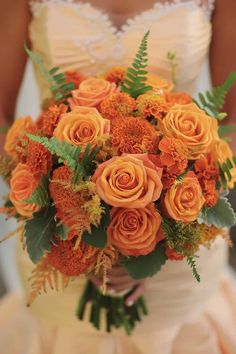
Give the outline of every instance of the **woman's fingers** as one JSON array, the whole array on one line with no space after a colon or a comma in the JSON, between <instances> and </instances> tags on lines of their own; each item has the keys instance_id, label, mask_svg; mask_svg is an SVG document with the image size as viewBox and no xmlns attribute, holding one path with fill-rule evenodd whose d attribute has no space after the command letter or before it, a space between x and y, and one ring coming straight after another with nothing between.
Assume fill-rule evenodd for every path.
<instances>
[{"instance_id":1,"label":"woman's fingers","mask_svg":"<svg viewBox=\"0 0 236 354\"><path fill-rule=\"evenodd\" d=\"M126 304L127 306L131 306L133 305L135 301L137 301L140 296L142 296L145 290L146 286L146 281L141 281L136 287L132 293L126 300Z\"/></svg>"}]
</instances>

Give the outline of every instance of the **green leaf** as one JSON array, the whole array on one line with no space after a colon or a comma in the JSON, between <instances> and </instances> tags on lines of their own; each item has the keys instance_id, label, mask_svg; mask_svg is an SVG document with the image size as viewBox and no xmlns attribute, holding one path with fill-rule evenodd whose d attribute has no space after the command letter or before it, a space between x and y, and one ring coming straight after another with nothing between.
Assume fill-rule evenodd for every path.
<instances>
[{"instance_id":1,"label":"green leaf","mask_svg":"<svg viewBox=\"0 0 236 354\"><path fill-rule=\"evenodd\" d=\"M57 225L55 232L55 236L56 236L62 240L67 240L68 234L68 227L63 224L58 224L60 225Z\"/></svg>"},{"instance_id":2,"label":"green leaf","mask_svg":"<svg viewBox=\"0 0 236 354\"><path fill-rule=\"evenodd\" d=\"M225 135L232 134L236 133L236 125L220 125L218 131L219 137L221 138L225 136Z\"/></svg>"},{"instance_id":3,"label":"green leaf","mask_svg":"<svg viewBox=\"0 0 236 354\"><path fill-rule=\"evenodd\" d=\"M48 180L46 177L42 177L39 183L39 184L32 194L28 199L24 200L24 202L29 203L33 203L37 205L41 208L45 207L50 205L50 199L48 191Z\"/></svg>"},{"instance_id":4,"label":"green leaf","mask_svg":"<svg viewBox=\"0 0 236 354\"><path fill-rule=\"evenodd\" d=\"M27 250L29 255L32 262L36 263L42 258L45 253L51 251L51 243L53 239L56 235L57 225L55 219L55 208L52 207L45 209L34 214L32 219L26 220L25 230L25 234Z\"/></svg>"},{"instance_id":5,"label":"green leaf","mask_svg":"<svg viewBox=\"0 0 236 354\"><path fill-rule=\"evenodd\" d=\"M220 197L216 205L212 208L204 208L198 218L198 223L201 224L205 224L208 226L212 226L212 225L218 228L226 227L229 228L235 225L236 225L236 215L231 205L228 200L224 197Z\"/></svg>"},{"instance_id":6,"label":"green leaf","mask_svg":"<svg viewBox=\"0 0 236 354\"><path fill-rule=\"evenodd\" d=\"M200 274L199 276L198 270L197 268L195 258L197 257L189 257L191 256L187 257L187 262L190 267L191 267L193 275L194 275L195 279L199 282L201 281Z\"/></svg>"},{"instance_id":7,"label":"green leaf","mask_svg":"<svg viewBox=\"0 0 236 354\"><path fill-rule=\"evenodd\" d=\"M154 276L161 268L166 262L167 258L165 252L165 248L163 244L157 244L155 251L145 256L134 257L130 257L125 260L124 259L123 265L126 270L130 276L134 279L141 279Z\"/></svg>"}]
</instances>

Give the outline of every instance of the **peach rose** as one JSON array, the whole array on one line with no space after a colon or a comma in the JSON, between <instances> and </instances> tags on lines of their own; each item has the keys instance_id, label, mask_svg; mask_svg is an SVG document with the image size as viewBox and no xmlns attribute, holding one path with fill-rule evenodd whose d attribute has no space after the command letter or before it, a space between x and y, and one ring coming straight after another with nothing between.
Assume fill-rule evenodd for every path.
<instances>
[{"instance_id":1,"label":"peach rose","mask_svg":"<svg viewBox=\"0 0 236 354\"><path fill-rule=\"evenodd\" d=\"M38 183L30 171L28 166L25 164L19 163L15 169L13 170L12 175L10 182L10 193L9 197L11 201L20 215L28 218L32 217L33 213L39 210L39 206L35 204L31 203L26 203L25 200L29 198L37 187Z\"/></svg>"},{"instance_id":2,"label":"peach rose","mask_svg":"<svg viewBox=\"0 0 236 354\"><path fill-rule=\"evenodd\" d=\"M181 182L176 182L167 192L165 196L164 203L164 207L166 212L169 217L177 221L191 222L196 220L205 202L201 188L199 183L197 177L194 172L188 172Z\"/></svg>"},{"instance_id":3,"label":"peach rose","mask_svg":"<svg viewBox=\"0 0 236 354\"><path fill-rule=\"evenodd\" d=\"M97 168L93 177L93 180L96 184L96 189L98 194L106 203L115 207L136 208L144 208L151 202L156 201L160 197L162 190L162 184L161 179L162 173L162 169L157 167L152 163L147 154L126 154L119 157L115 157L103 163Z\"/></svg>"},{"instance_id":4,"label":"peach rose","mask_svg":"<svg viewBox=\"0 0 236 354\"><path fill-rule=\"evenodd\" d=\"M90 144L95 147L98 138L103 136L109 133L110 129L110 121L102 117L99 113L96 108L90 107L76 107L70 112L66 113L62 115L60 120L54 132L55 137L62 141L66 141L71 144L76 145L81 145L85 149L86 145Z\"/></svg>"},{"instance_id":5,"label":"peach rose","mask_svg":"<svg viewBox=\"0 0 236 354\"><path fill-rule=\"evenodd\" d=\"M218 136L218 125L217 120L209 116L202 110L198 108L196 104L192 103L185 105L180 105L178 104L174 105L160 123L160 127L164 135L171 138L176 138L181 140L185 144L189 151L188 159L193 160L200 158L202 154L208 153L211 149L214 143Z\"/></svg>"},{"instance_id":6,"label":"peach rose","mask_svg":"<svg viewBox=\"0 0 236 354\"><path fill-rule=\"evenodd\" d=\"M126 208L113 208L111 211L111 222L107 230L109 242L119 250L124 256L134 256L147 255L155 249L156 245L162 238L162 234L159 233L161 222L161 216L152 203L143 208L138 209Z\"/></svg>"},{"instance_id":7,"label":"peach rose","mask_svg":"<svg viewBox=\"0 0 236 354\"><path fill-rule=\"evenodd\" d=\"M100 78L92 78L94 77L83 80L78 89L71 92L73 97L68 100L72 109L76 106L98 107L103 99L109 95L114 92L116 88L116 84Z\"/></svg>"},{"instance_id":8,"label":"peach rose","mask_svg":"<svg viewBox=\"0 0 236 354\"><path fill-rule=\"evenodd\" d=\"M222 139L218 139L214 145L213 152L213 154L215 158L221 165L227 161L229 159L232 163L233 167L234 166L230 171L232 177L232 181L228 181L228 188L233 189L236 182L236 168L233 159L233 154L232 150L230 146L226 141Z\"/></svg>"},{"instance_id":9,"label":"peach rose","mask_svg":"<svg viewBox=\"0 0 236 354\"><path fill-rule=\"evenodd\" d=\"M12 159L17 160L19 155L17 151L16 150L16 146L19 145L20 139L24 137L24 133L30 129L33 125L32 119L30 116L26 116L18 119L15 121L8 131L6 136L6 140L4 148L6 152Z\"/></svg>"},{"instance_id":10,"label":"peach rose","mask_svg":"<svg viewBox=\"0 0 236 354\"><path fill-rule=\"evenodd\" d=\"M172 82L167 80L162 77L152 74L148 74L147 77L146 85L150 86L152 87L154 91L164 90L166 91L170 91L173 89L174 85Z\"/></svg>"}]
</instances>

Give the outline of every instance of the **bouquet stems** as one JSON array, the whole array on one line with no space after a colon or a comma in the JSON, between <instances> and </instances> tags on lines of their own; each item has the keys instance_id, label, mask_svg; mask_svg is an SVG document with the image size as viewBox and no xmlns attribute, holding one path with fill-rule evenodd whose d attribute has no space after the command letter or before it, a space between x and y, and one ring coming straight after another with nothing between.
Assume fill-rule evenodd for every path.
<instances>
[{"instance_id":1,"label":"bouquet stems","mask_svg":"<svg viewBox=\"0 0 236 354\"><path fill-rule=\"evenodd\" d=\"M114 296L104 295L95 287L91 281L88 281L86 285L83 293L80 299L77 311L77 316L79 320L84 320L85 315L87 306L90 304L90 309L89 320L93 325L96 329L100 330L102 323L101 319L102 317L102 311L105 315L105 330L108 332L115 328L117 329L123 327L128 336L130 335L136 324L142 320L142 316L149 314L146 306L145 299L141 296L132 306L128 306L124 303L132 291L123 296Z\"/></svg>"}]
</instances>

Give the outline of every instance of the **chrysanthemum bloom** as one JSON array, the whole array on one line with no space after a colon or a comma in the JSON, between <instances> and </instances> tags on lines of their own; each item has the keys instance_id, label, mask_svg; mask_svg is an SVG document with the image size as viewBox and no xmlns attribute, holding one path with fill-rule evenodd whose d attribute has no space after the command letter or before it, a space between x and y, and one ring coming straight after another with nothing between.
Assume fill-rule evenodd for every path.
<instances>
[{"instance_id":1,"label":"chrysanthemum bloom","mask_svg":"<svg viewBox=\"0 0 236 354\"><path fill-rule=\"evenodd\" d=\"M147 121L141 118L129 117L124 118L116 119L112 122L111 137L111 142L113 147L117 149L118 154L127 153L135 154L140 153L152 153L156 152L158 148L158 144L159 140L156 129Z\"/></svg>"},{"instance_id":2,"label":"chrysanthemum bloom","mask_svg":"<svg viewBox=\"0 0 236 354\"><path fill-rule=\"evenodd\" d=\"M218 180L219 176L219 170L216 166L216 165L213 154L208 154L208 156L203 156L199 161L198 159L195 163L195 171L197 175L199 181L204 194L206 206L210 207L214 207L218 200L219 196L218 192L216 188L216 184Z\"/></svg>"},{"instance_id":3,"label":"chrysanthemum bloom","mask_svg":"<svg viewBox=\"0 0 236 354\"><path fill-rule=\"evenodd\" d=\"M134 99L127 94L122 92L117 92L110 95L102 101L101 106L101 114L106 118L112 120L116 118L120 118L130 116L132 116L136 104Z\"/></svg>"},{"instance_id":4,"label":"chrysanthemum bloom","mask_svg":"<svg viewBox=\"0 0 236 354\"><path fill-rule=\"evenodd\" d=\"M186 169L188 165L188 158L187 160L188 153L188 149L182 141L178 139L165 137L160 141L159 145L159 149L161 152L160 156L160 160L162 167L166 167L168 173L176 176L184 172Z\"/></svg>"},{"instance_id":5,"label":"chrysanthemum bloom","mask_svg":"<svg viewBox=\"0 0 236 354\"><path fill-rule=\"evenodd\" d=\"M165 95L166 101L170 107L171 107L176 104L180 104L183 105L188 104L193 102L192 97L187 94L188 93L182 92L165 92Z\"/></svg>"},{"instance_id":6,"label":"chrysanthemum bloom","mask_svg":"<svg viewBox=\"0 0 236 354\"><path fill-rule=\"evenodd\" d=\"M67 76L68 82L73 82L75 86L75 89L77 89L82 81L86 79L86 77L79 71L70 71L68 72L65 73L66 78Z\"/></svg>"},{"instance_id":7,"label":"chrysanthemum bloom","mask_svg":"<svg viewBox=\"0 0 236 354\"><path fill-rule=\"evenodd\" d=\"M152 93L146 93L142 95L139 96L136 101L136 106L139 113L142 117L146 118L150 116L152 116L156 118L157 119L162 119L167 112L168 110L168 106L166 102L165 97L163 94L154 93L150 92Z\"/></svg>"},{"instance_id":8,"label":"chrysanthemum bloom","mask_svg":"<svg viewBox=\"0 0 236 354\"><path fill-rule=\"evenodd\" d=\"M44 146L39 143L38 143L31 141L28 146L27 156L27 160L26 163L29 167L29 168L32 173L36 178L40 178L43 176L47 175L48 171L51 169L52 165L52 156L50 152Z\"/></svg>"},{"instance_id":9,"label":"chrysanthemum bloom","mask_svg":"<svg viewBox=\"0 0 236 354\"><path fill-rule=\"evenodd\" d=\"M126 68L119 66L115 66L113 67L107 71L105 75L105 79L110 82L113 82L118 85L121 81L122 82L125 76L125 74L127 70Z\"/></svg>"},{"instance_id":10,"label":"chrysanthemum bloom","mask_svg":"<svg viewBox=\"0 0 236 354\"><path fill-rule=\"evenodd\" d=\"M39 128L40 129L48 136L52 136L57 125L60 119L61 115L67 112L67 106L63 104L58 105L54 104L53 105L49 107L47 111L43 112L38 119L36 123Z\"/></svg>"},{"instance_id":11,"label":"chrysanthemum bloom","mask_svg":"<svg viewBox=\"0 0 236 354\"><path fill-rule=\"evenodd\" d=\"M57 269L63 274L69 276L78 276L85 273L89 272L95 264L98 251L97 249L85 243L81 242L78 248L75 249L76 238L64 241L58 240L57 243L52 245L51 253L48 253L48 260L51 265Z\"/></svg>"}]
</instances>

